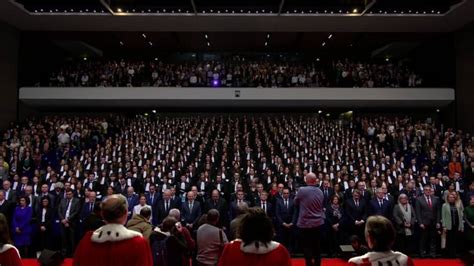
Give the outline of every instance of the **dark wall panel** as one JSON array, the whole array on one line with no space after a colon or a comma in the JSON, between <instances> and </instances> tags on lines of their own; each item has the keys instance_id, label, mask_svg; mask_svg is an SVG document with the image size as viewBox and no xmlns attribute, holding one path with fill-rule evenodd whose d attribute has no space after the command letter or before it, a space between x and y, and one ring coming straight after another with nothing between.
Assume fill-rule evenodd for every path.
<instances>
[{"instance_id":1,"label":"dark wall panel","mask_svg":"<svg viewBox=\"0 0 474 266\"><path fill-rule=\"evenodd\" d=\"M18 71L19 40L19 32L14 28L0 21L0 38L1 42L0 49L0 129L6 129L10 122L15 121L17 117L18 95L17 75Z\"/></svg>"},{"instance_id":2,"label":"dark wall panel","mask_svg":"<svg viewBox=\"0 0 474 266\"><path fill-rule=\"evenodd\" d=\"M474 100L474 27L458 33L456 37L456 100L457 126L462 129L466 130L470 132L474 132L474 110L473 106Z\"/></svg>"}]
</instances>

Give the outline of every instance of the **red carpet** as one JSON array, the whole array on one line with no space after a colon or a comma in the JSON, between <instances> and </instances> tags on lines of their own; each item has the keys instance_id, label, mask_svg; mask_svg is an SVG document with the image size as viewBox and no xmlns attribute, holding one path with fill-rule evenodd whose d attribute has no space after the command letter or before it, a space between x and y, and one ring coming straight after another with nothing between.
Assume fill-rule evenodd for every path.
<instances>
[{"instance_id":1,"label":"red carpet","mask_svg":"<svg viewBox=\"0 0 474 266\"><path fill-rule=\"evenodd\" d=\"M448 260L450 259L435 259L437 260L429 259L415 259L414 261L416 266L434 266L438 265L447 266L462 266L464 265L461 260L454 259ZM323 259L323 266L344 266L346 265L345 261L338 259ZM37 266L40 264L36 260L30 259L23 259L23 266ZM293 266L304 266L304 259L293 259ZM73 261L68 258L62 266L71 266Z\"/></svg>"}]
</instances>

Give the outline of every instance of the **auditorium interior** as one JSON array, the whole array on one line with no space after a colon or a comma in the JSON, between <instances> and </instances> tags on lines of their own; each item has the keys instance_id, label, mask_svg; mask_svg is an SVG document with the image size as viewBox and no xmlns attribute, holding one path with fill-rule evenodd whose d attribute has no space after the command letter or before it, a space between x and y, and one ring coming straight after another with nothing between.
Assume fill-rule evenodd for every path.
<instances>
[{"instance_id":1,"label":"auditorium interior","mask_svg":"<svg viewBox=\"0 0 474 266\"><path fill-rule=\"evenodd\" d=\"M0 0L0 133L0 265L93 265L80 255L101 229L113 224L106 213L112 201L126 200L126 218L120 230L145 239L153 265L238 265L224 262L236 256L251 265L254 258L269 262L263 250L279 245L271 254L287 254L289 265L371 265L382 241L370 224L387 221L393 236L385 252L388 265L474 265L474 70L474 0L227 0ZM246 221L256 218L257 223L272 222L266 227L272 236L266 244L256 232L254 242L263 243L256 255L246 249ZM17 251L18 261L8 263L8 249ZM215 229L218 248L212 248L210 233ZM234 241L243 241L238 255L232 251ZM183 246L179 249L165 241L173 237ZM312 197L302 197L314 186ZM170 220L177 224L167 229ZM320 221L317 227L305 227ZM102 253L106 256L126 255Z\"/></svg>"}]
</instances>

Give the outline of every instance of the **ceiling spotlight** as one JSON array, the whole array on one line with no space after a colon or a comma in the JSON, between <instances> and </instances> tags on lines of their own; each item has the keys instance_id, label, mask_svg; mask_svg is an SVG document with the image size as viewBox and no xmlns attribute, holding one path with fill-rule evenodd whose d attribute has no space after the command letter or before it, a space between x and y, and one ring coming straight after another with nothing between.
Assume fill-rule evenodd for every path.
<instances>
[{"instance_id":1,"label":"ceiling spotlight","mask_svg":"<svg viewBox=\"0 0 474 266\"><path fill-rule=\"evenodd\" d=\"M98 11L94 10L93 9L93 13L96 13Z\"/></svg>"},{"instance_id":2,"label":"ceiling spotlight","mask_svg":"<svg viewBox=\"0 0 474 266\"><path fill-rule=\"evenodd\" d=\"M210 47L210 42L207 42L207 46Z\"/></svg>"},{"instance_id":3,"label":"ceiling spotlight","mask_svg":"<svg viewBox=\"0 0 474 266\"><path fill-rule=\"evenodd\" d=\"M163 9L163 12L166 12L166 9Z\"/></svg>"},{"instance_id":4,"label":"ceiling spotlight","mask_svg":"<svg viewBox=\"0 0 474 266\"><path fill-rule=\"evenodd\" d=\"M43 9L40 9L41 12L43 12ZM72 11L72 10L71 9L71 11Z\"/></svg>"},{"instance_id":5,"label":"ceiling spotlight","mask_svg":"<svg viewBox=\"0 0 474 266\"><path fill-rule=\"evenodd\" d=\"M85 12L89 12L89 10L87 9L85 9Z\"/></svg>"},{"instance_id":6,"label":"ceiling spotlight","mask_svg":"<svg viewBox=\"0 0 474 266\"><path fill-rule=\"evenodd\" d=\"M439 12L438 10L437 14L441 14L440 10Z\"/></svg>"},{"instance_id":7,"label":"ceiling spotlight","mask_svg":"<svg viewBox=\"0 0 474 266\"><path fill-rule=\"evenodd\" d=\"M354 8L352 12L354 13L357 13L358 11L358 9L356 8L355 9Z\"/></svg>"},{"instance_id":8,"label":"ceiling spotlight","mask_svg":"<svg viewBox=\"0 0 474 266\"><path fill-rule=\"evenodd\" d=\"M318 113L320 114L324 111L321 110L319 110Z\"/></svg>"},{"instance_id":9,"label":"ceiling spotlight","mask_svg":"<svg viewBox=\"0 0 474 266\"><path fill-rule=\"evenodd\" d=\"M222 11L218 10L217 13L220 14L221 12Z\"/></svg>"},{"instance_id":10,"label":"ceiling spotlight","mask_svg":"<svg viewBox=\"0 0 474 266\"><path fill-rule=\"evenodd\" d=\"M241 8L240 12L243 13L243 10Z\"/></svg>"},{"instance_id":11,"label":"ceiling spotlight","mask_svg":"<svg viewBox=\"0 0 474 266\"><path fill-rule=\"evenodd\" d=\"M319 62L320 60L319 56L317 59L316 57L316 61Z\"/></svg>"},{"instance_id":12,"label":"ceiling spotlight","mask_svg":"<svg viewBox=\"0 0 474 266\"><path fill-rule=\"evenodd\" d=\"M36 13L39 11L35 10L33 11Z\"/></svg>"},{"instance_id":13,"label":"ceiling spotlight","mask_svg":"<svg viewBox=\"0 0 474 266\"><path fill-rule=\"evenodd\" d=\"M265 42L265 46L268 46L268 42Z\"/></svg>"},{"instance_id":14,"label":"ceiling spotlight","mask_svg":"<svg viewBox=\"0 0 474 266\"><path fill-rule=\"evenodd\" d=\"M208 35L206 34L203 36L207 39L208 39Z\"/></svg>"},{"instance_id":15,"label":"ceiling spotlight","mask_svg":"<svg viewBox=\"0 0 474 266\"><path fill-rule=\"evenodd\" d=\"M266 10L262 9L262 12L265 13L265 11Z\"/></svg>"},{"instance_id":16,"label":"ceiling spotlight","mask_svg":"<svg viewBox=\"0 0 474 266\"><path fill-rule=\"evenodd\" d=\"M267 37L268 40L270 38L270 34L268 33L266 37Z\"/></svg>"},{"instance_id":17,"label":"ceiling spotlight","mask_svg":"<svg viewBox=\"0 0 474 266\"><path fill-rule=\"evenodd\" d=\"M178 9L178 12L181 12L181 9Z\"/></svg>"},{"instance_id":18,"label":"ceiling spotlight","mask_svg":"<svg viewBox=\"0 0 474 266\"><path fill-rule=\"evenodd\" d=\"M322 44L323 48L326 44L326 42L323 42Z\"/></svg>"},{"instance_id":19,"label":"ceiling spotlight","mask_svg":"<svg viewBox=\"0 0 474 266\"><path fill-rule=\"evenodd\" d=\"M156 61L158 61L158 58L156 57L153 59Z\"/></svg>"},{"instance_id":20,"label":"ceiling spotlight","mask_svg":"<svg viewBox=\"0 0 474 266\"><path fill-rule=\"evenodd\" d=\"M294 12L295 13L298 11L295 9Z\"/></svg>"},{"instance_id":21,"label":"ceiling spotlight","mask_svg":"<svg viewBox=\"0 0 474 266\"><path fill-rule=\"evenodd\" d=\"M225 11L227 14L228 10L228 9L226 9Z\"/></svg>"},{"instance_id":22,"label":"ceiling spotlight","mask_svg":"<svg viewBox=\"0 0 474 266\"><path fill-rule=\"evenodd\" d=\"M119 43L122 47L124 44L121 40Z\"/></svg>"},{"instance_id":23,"label":"ceiling spotlight","mask_svg":"<svg viewBox=\"0 0 474 266\"><path fill-rule=\"evenodd\" d=\"M397 10L394 10L394 13L397 13Z\"/></svg>"},{"instance_id":24,"label":"ceiling spotlight","mask_svg":"<svg viewBox=\"0 0 474 266\"><path fill-rule=\"evenodd\" d=\"M412 10L409 10L409 13L412 13Z\"/></svg>"},{"instance_id":25,"label":"ceiling spotlight","mask_svg":"<svg viewBox=\"0 0 474 266\"><path fill-rule=\"evenodd\" d=\"M148 12L151 12L151 9L148 9Z\"/></svg>"},{"instance_id":26,"label":"ceiling spotlight","mask_svg":"<svg viewBox=\"0 0 474 266\"><path fill-rule=\"evenodd\" d=\"M435 10L432 10L431 13L435 13Z\"/></svg>"},{"instance_id":27,"label":"ceiling spotlight","mask_svg":"<svg viewBox=\"0 0 474 266\"><path fill-rule=\"evenodd\" d=\"M331 33L328 37L328 39L331 39L333 35Z\"/></svg>"},{"instance_id":28,"label":"ceiling spotlight","mask_svg":"<svg viewBox=\"0 0 474 266\"><path fill-rule=\"evenodd\" d=\"M342 13L342 10L339 10L339 13Z\"/></svg>"},{"instance_id":29,"label":"ceiling spotlight","mask_svg":"<svg viewBox=\"0 0 474 266\"><path fill-rule=\"evenodd\" d=\"M87 57L84 57L83 60L86 61L87 61Z\"/></svg>"},{"instance_id":30,"label":"ceiling spotlight","mask_svg":"<svg viewBox=\"0 0 474 266\"><path fill-rule=\"evenodd\" d=\"M235 14L235 12L236 11L232 10L232 14Z\"/></svg>"},{"instance_id":31,"label":"ceiling spotlight","mask_svg":"<svg viewBox=\"0 0 474 266\"><path fill-rule=\"evenodd\" d=\"M324 10L324 13L327 13L327 10Z\"/></svg>"},{"instance_id":32,"label":"ceiling spotlight","mask_svg":"<svg viewBox=\"0 0 474 266\"><path fill-rule=\"evenodd\" d=\"M135 9L132 9L132 12L136 12Z\"/></svg>"},{"instance_id":33,"label":"ceiling spotlight","mask_svg":"<svg viewBox=\"0 0 474 266\"><path fill-rule=\"evenodd\" d=\"M213 9L210 9L211 14L213 11Z\"/></svg>"},{"instance_id":34,"label":"ceiling spotlight","mask_svg":"<svg viewBox=\"0 0 474 266\"><path fill-rule=\"evenodd\" d=\"M152 113L156 114L158 112L156 110L152 110Z\"/></svg>"},{"instance_id":35,"label":"ceiling spotlight","mask_svg":"<svg viewBox=\"0 0 474 266\"><path fill-rule=\"evenodd\" d=\"M329 117L330 115L330 113L327 113L326 116Z\"/></svg>"},{"instance_id":36,"label":"ceiling spotlight","mask_svg":"<svg viewBox=\"0 0 474 266\"><path fill-rule=\"evenodd\" d=\"M426 14L426 11L424 11L423 14Z\"/></svg>"},{"instance_id":37,"label":"ceiling spotlight","mask_svg":"<svg viewBox=\"0 0 474 266\"><path fill-rule=\"evenodd\" d=\"M391 60L387 57L385 60L387 62Z\"/></svg>"},{"instance_id":38,"label":"ceiling spotlight","mask_svg":"<svg viewBox=\"0 0 474 266\"><path fill-rule=\"evenodd\" d=\"M436 109L436 113L437 111L439 114L440 110L441 109Z\"/></svg>"},{"instance_id":39,"label":"ceiling spotlight","mask_svg":"<svg viewBox=\"0 0 474 266\"><path fill-rule=\"evenodd\" d=\"M143 33L142 36L144 38L148 37Z\"/></svg>"},{"instance_id":40,"label":"ceiling spotlight","mask_svg":"<svg viewBox=\"0 0 474 266\"><path fill-rule=\"evenodd\" d=\"M151 46L153 46L153 43L150 41L147 43Z\"/></svg>"}]
</instances>

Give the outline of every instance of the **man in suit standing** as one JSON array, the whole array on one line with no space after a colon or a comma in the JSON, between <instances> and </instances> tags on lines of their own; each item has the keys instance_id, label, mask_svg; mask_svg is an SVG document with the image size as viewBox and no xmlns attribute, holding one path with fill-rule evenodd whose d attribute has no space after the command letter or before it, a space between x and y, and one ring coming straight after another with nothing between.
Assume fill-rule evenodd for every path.
<instances>
[{"instance_id":1,"label":"man in suit standing","mask_svg":"<svg viewBox=\"0 0 474 266\"><path fill-rule=\"evenodd\" d=\"M11 183L9 180L5 180L4 182L3 180L3 189L5 193L5 199L11 203L16 203L16 190L15 192L12 188L11 190Z\"/></svg>"},{"instance_id":2,"label":"man in suit standing","mask_svg":"<svg viewBox=\"0 0 474 266\"><path fill-rule=\"evenodd\" d=\"M231 202L230 207L229 213L230 219L231 221L235 219L237 216L238 215L240 206L245 205L248 207L249 205L250 207L250 202L246 200L245 199L245 195L243 191L241 190L240 190L236 192L236 198L235 200Z\"/></svg>"},{"instance_id":3,"label":"man in suit standing","mask_svg":"<svg viewBox=\"0 0 474 266\"><path fill-rule=\"evenodd\" d=\"M436 254L436 232L440 227L440 222L441 218L440 211L440 198L433 196L431 185L425 185L423 191L423 195L417 198L415 210L418 223L421 229L420 247L420 255L425 258L426 254L426 246L429 242L430 248L430 255L435 258Z\"/></svg>"},{"instance_id":4,"label":"man in suit standing","mask_svg":"<svg viewBox=\"0 0 474 266\"><path fill-rule=\"evenodd\" d=\"M66 198L61 200L61 203L59 204L58 213L61 223L62 250L63 256L70 256L74 253L75 237L74 238L75 230L74 232L76 222L80 212L79 199L73 197L74 193L70 188L66 192Z\"/></svg>"},{"instance_id":5,"label":"man in suit standing","mask_svg":"<svg viewBox=\"0 0 474 266\"><path fill-rule=\"evenodd\" d=\"M174 207L171 197L171 191L168 189L163 192L163 199L159 201L156 205L156 211L152 209L152 212L154 216L152 220L154 226L155 225L156 226L161 224L164 219L168 216L170 210L174 208L173 205Z\"/></svg>"},{"instance_id":6,"label":"man in suit standing","mask_svg":"<svg viewBox=\"0 0 474 266\"><path fill-rule=\"evenodd\" d=\"M182 220L183 224L191 230L193 230L194 225L196 224L201 215L202 209L201 211L201 206L199 202L194 199L196 199L196 195L193 191L189 191L187 194L187 201L182 203Z\"/></svg>"},{"instance_id":7,"label":"man in suit standing","mask_svg":"<svg viewBox=\"0 0 474 266\"><path fill-rule=\"evenodd\" d=\"M159 200L160 195L156 190L156 186L153 184L152 183L149 187L149 191L150 192L146 193L146 201L149 206L151 206L152 212L152 221L153 225L157 226L157 221L155 221L158 217L157 210L158 212L158 208L157 208Z\"/></svg>"},{"instance_id":8,"label":"man in suit standing","mask_svg":"<svg viewBox=\"0 0 474 266\"><path fill-rule=\"evenodd\" d=\"M355 189L352 194L352 198L346 200L345 205L346 221L348 228L349 234L356 234L360 239L364 239L364 232L365 222L367 218L367 208L366 201L361 198L361 194L359 190Z\"/></svg>"},{"instance_id":9,"label":"man in suit standing","mask_svg":"<svg viewBox=\"0 0 474 266\"><path fill-rule=\"evenodd\" d=\"M277 223L277 236L280 240L280 241L284 246L288 247L291 252L293 249L293 238L294 226L293 222L295 211L293 199L290 198L290 192L288 188L284 188L282 194L282 198L276 201L276 210L275 214Z\"/></svg>"},{"instance_id":10,"label":"man in suit standing","mask_svg":"<svg viewBox=\"0 0 474 266\"><path fill-rule=\"evenodd\" d=\"M330 186L329 180L324 180L322 184L321 190L322 190L324 198L323 202L323 206L327 206L330 200L334 194L334 190Z\"/></svg>"},{"instance_id":11,"label":"man in suit standing","mask_svg":"<svg viewBox=\"0 0 474 266\"><path fill-rule=\"evenodd\" d=\"M130 219L133 213L133 209L135 205L137 205L139 200L137 195L135 194L134 190L135 189L131 186L127 188L127 196L126 196L128 204L128 219Z\"/></svg>"},{"instance_id":12,"label":"man in suit standing","mask_svg":"<svg viewBox=\"0 0 474 266\"><path fill-rule=\"evenodd\" d=\"M228 210L227 202L221 196L220 198L220 193L217 189L213 189L211 193L211 198L206 201L204 207L204 211L206 214L209 210L214 209L218 210L220 215L218 216L220 217L217 225L220 227L228 228L229 227Z\"/></svg>"},{"instance_id":13,"label":"man in suit standing","mask_svg":"<svg viewBox=\"0 0 474 266\"><path fill-rule=\"evenodd\" d=\"M379 215L383 216L388 219L391 219L392 215L392 210L390 202L385 199L384 198L384 193L382 188L377 188L376 191L376 197L369 201L368 210L369 217L370 216L375 215Z\"/></svg>"},{"instance_id":14,"label":"man in suit standing","mask_svg":"<svg viewBox=\"0 0 474 266\"><path fill-rule=\"evenodd\" d=\"M268 200L268 192L264 191L263 191L259 194L259 198L254 206L259 207L264 210L264 211L272 220L273 222L274 216L273 205Z\"/></svg>"},{"instance_id":15,"label":"man in suit standing","mask_svg":"<svg viewBox=\"0 0 474 266\"><path fill-rule=\"evenodd\" d=\"M7 219L8 223L12 222L11 221L12 216L14 208L14 205L6 200L5 196L5 192L2 190L0 190L0 213L2 213Z\"/></svg>"}]
</instances>

